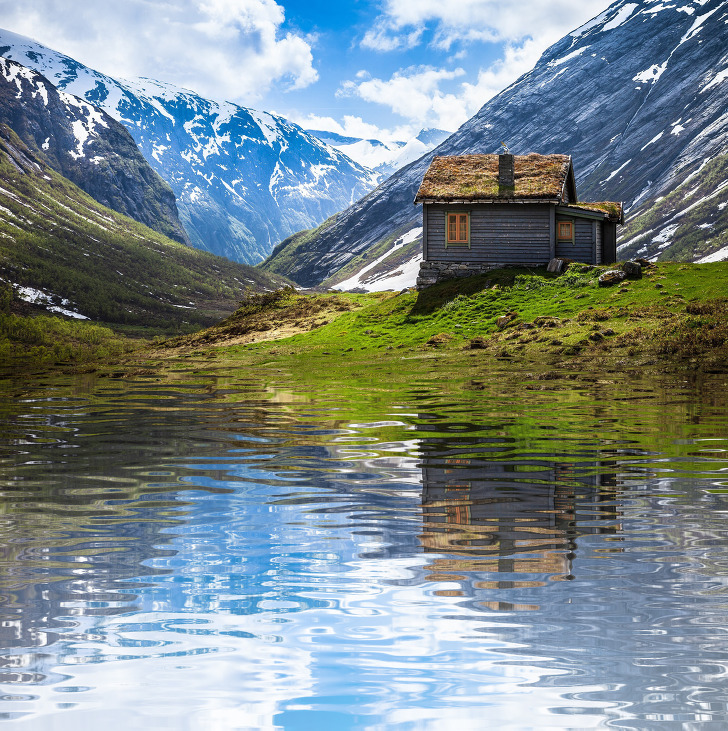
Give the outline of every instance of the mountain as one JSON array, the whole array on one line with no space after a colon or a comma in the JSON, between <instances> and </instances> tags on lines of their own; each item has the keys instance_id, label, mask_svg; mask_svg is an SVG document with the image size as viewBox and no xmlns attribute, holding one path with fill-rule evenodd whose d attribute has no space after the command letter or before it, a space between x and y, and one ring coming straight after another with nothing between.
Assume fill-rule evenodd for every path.
<instances>
[{"instance_id":1,"label":"mountain","mask_svg":"<svg viewBox=\"0 0 728 731\"><path fill-rule=\"evenodd\" d=\"M426 128L407 141L383 142L379 140L344 136L337 133L318 130L307 130L312 134L327 144L339 150L358 163L375 171L380 182L392 175L397 170L414 161L446 139L451 133L438 129Z\"/></svg>"},{"instance_id":2,"label":"mountain","mask_svg":"<svg viewBox=\"0 0 728 731\"><path fill-rule=\"evenodd\" d=\"M125 214L180 242L190 243L179 220L173 191L148 164L124 127L97 108L67 93L58 90L43 76L12 61L0 57L0 122L8 125L28 144L40 151L55 170L73 182L99 202L118 212Z\"/></svg>"},{"instance_id":3,"label":"mountain","mask_svg":"<svg viewBox=\"0 0 728 731\"><path fill-rule=\"evenodd\" d=\"M102 205L52 168L43 152L26 143L8 126L0 123L0 281L12 285L17 296L51 312L109 323L187 331L211 324L232 312L245 291L271 289L282 284L256 269L191 248ZM57 148L58 156L63 157L63 148ZM74 137L72 149L77 149Z\"/></svg>"},{"instance_id":4,"label":"mountain","mask_svg":"<svg viewBox=\"0 0 728 731\"><path fill-rule=\"evenodd\" d=\"M284 118L227 103L207 100L192 92L150 79L116 80L29 39L7 31L0 31L0 54L29 67L47 77L55 86L98 106L127 128L149 163L169 183L176 196L181 219L193 245L237 261L255 263L264 259L278 241L294 232L314 225L349 205L374 187L377 176Z\"/></svg>"},{"instance_id":5,"label":"mountain","mask_svg":"<svg viewBox=\"0 0 728 731\"><path fill-rule=\"evenodd\" d=\"M421 226L421 210L411 202L433 155L499 152L503 140L514 153L572 154L579 196L585 199L624 201L630 227L640 218L654 214L653 204L687 181L699 184L703 164L728 152L728 47L726 43L728 0L686 0L675 5L647 0L631 2L620 0L546 50L534 68L482 107L479 112L433 151L399 171L357 203L315 229L296 235L278 247L264 268L286 274L301 284L335 283L343 266L348 279L378 257L380 273L388 267L394 274L417 260L417 244L410 244L411 258L403 263L401 246L390 266L385 253L399 238ZM665 208L648 226L658 232L673 213ZM728 199L725 187L712 200L711 211ZM720 239L700 251L702 257L725 244Z\"/></svg>"}]
</instances>

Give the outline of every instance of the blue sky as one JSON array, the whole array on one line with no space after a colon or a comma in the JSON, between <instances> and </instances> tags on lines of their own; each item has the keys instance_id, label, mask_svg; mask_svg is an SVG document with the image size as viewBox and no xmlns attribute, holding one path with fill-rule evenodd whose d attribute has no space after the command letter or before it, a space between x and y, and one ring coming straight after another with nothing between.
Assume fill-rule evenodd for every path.
<instances>
[{"instance_id":1,"label":"blue sky","mask_svg":"<svg viewBox=\"0 0 728 731\"><path fill-rule=\"evenodd\" d=\"M96 0L87 2L71 0L0 0L0 17L5 28L27 35L96 69L116 77L148 76L191 88L203 95L281 114L306 127L381 139L407 139L425 126L453 130L475 113L488 99L530 69L548 46L609 6L607 0L456 0L356 0L333 2L325 0Z\"/></svg>"}]
</instances>

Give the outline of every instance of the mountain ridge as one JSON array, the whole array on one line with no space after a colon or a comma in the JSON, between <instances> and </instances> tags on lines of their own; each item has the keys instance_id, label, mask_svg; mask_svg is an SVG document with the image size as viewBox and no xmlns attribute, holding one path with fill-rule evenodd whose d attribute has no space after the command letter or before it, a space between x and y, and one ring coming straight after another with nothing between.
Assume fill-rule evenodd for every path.
<instances>
[{"instance_id":1,"label":"mountain ridge","mask_svg":"<svg viewBox=\"0 0 728 731\"><path fill-rule=\"evenodd\" d=\"M123 123L152 167L168 182L175 194L180 218L193 245L239 262L256 263L263 260L280 240L302 228L314 226L371 190L376 182L374 174L282 117L232 104L204 99L194 92L152 79L118 80L89 68L71 58L9 31L0 30L0 53L43 74L58 87L102 108L106 113Z\"/></svg>"},{"instance_id":2,"label":"mountain ridge","mask_svg":"<svg viewBox=\"0 0 728 731\"><path fill-rule=\"evenodd\" d=\"M50 312L80 319L90 319L107 324L188 330L217 321L231 312L247 289L259 291L279 287L282 282L248 266L226 260L177 242L122 214L105 207L51 167L42 153L29 147L7 124L0 123L0 280L12 286L18 299L34 302Z\"/></svg>"},{"instance_id":3,"label":"mountain ridge","mask_svg":"<svg viewBox=\"0 0 728 731\"><path fill-rule=\"evenodd\" d=\"M124 126L94 106L65 92L60 91L43 76L11 60L0 57L0 122L7 124L57 171L105 206L124 214L177 241L189 244L189 240L179 219L173 191L147 163Z\"/></svg>"}]
</instances>

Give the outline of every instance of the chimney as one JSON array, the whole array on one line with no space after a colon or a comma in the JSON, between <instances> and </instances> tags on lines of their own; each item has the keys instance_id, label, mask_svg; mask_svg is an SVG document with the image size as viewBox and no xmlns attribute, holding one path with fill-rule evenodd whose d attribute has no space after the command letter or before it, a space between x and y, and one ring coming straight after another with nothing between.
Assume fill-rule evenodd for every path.
<instances>
[{"instance_id":1,"label":"chimney","mask_svg":"<svg viewBox=\"0 0 728 731\"><path fill-rule=\"evenodd\" d=\"M503 153L499 155L499 161L498 182L499 188L507 187L505 188L515 188L514 155L507 153Z\"/></svg>"}]
</instances>

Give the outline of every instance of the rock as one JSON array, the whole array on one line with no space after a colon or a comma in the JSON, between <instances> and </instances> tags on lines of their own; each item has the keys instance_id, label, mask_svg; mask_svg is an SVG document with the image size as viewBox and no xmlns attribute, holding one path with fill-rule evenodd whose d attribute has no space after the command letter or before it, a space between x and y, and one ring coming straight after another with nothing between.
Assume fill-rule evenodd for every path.
<instances>
[{"instance_id":1,"label":"rock","mask_svg":"<svg viewBox=\"0 0 728 731\"><path fill-rule=\"evenodd\" d=\"M501 316L497 318L496 322L496 326L500 329L504 329L506 327L517 317L516 313L511 312Z\"/></svg>"},{"instance_id":2,"label":"rock","mask_svg":"<svg viewBox=\"0 0 728 731\"><path fill-rule=\"evenodd\" d=\"M604 339L604 337L601 332L596 331L598 332L594 332L590 333L589 338L592 342L598 342Z\"/></svg>"},{"instance_id":3,"label":"rock","mask_svg":"<svg viewBox=\"0 0 728 731\"><path fill-rule=\"evenodd\" d=\"M608 328L602 331L602 335L607 336L613 336L616 334L614 330L610 328Z\"/></svg>"},{"instance_id":4,"label":"rock","mask_svg":"<svg viewBox=\"0 0 728 731\"><path fill-rule=\"evenodd\" d=\"M599 287L603 287L612 286L621 283L626 277L625 272L620 270L608 270L601 275L598 280Z\"/></svg>"},{"instance_id":5,"label":"rock","mask_svg":"<svg viewBox=\"0 0 728 731\"><path fill-rule=\"evenodd\" d=\"M564 263L563 259L558 258L554 258L549 261L547 268L547 272L559 274L563 271L564 267Z\"/></svg>"},{"instance_id":6,"label":"rock","mask_svg":"<svg viewBox=\"0 0 728 731\"><path fill-rule=\"evenodd\" d=\"M482 336L478 336L470 340L469 349L482 349L486 348L486 340Z\"/></svg>"},{"instance_id":7,"label":"rock","mask_svg":"<svg viewBox=\"0 0 728 731\"><path fill-rule=\"evenodd\" d=\"M626 276L633 278L641 278L642 274L642 268L641 264L636 261L630 260L623 263L621 267Z\"/></svg>"}]
</instances>

